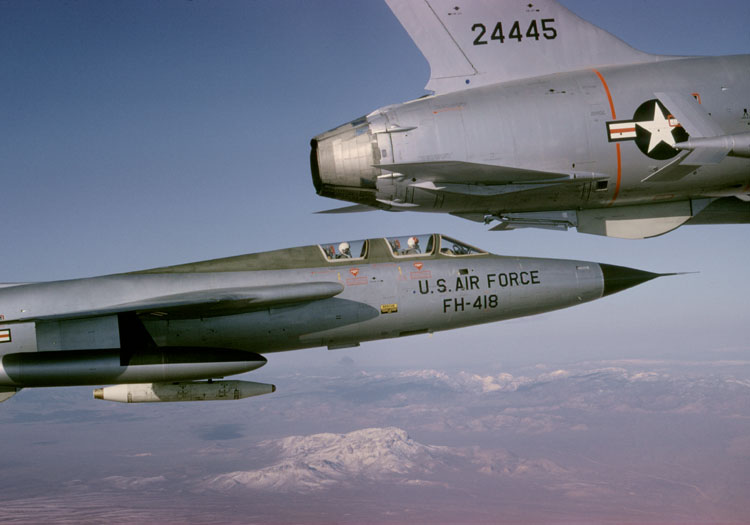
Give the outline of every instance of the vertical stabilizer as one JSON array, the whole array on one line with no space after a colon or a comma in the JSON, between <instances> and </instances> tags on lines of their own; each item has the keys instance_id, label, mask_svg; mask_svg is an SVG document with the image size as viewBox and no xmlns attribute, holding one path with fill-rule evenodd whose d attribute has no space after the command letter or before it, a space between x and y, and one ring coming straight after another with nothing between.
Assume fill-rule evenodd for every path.
<instances>
[{"instance_id":1,"label":"vertical stabilizer","mask_svg":"<svg viewBox=\"0 0 750 525\"><path fill-rule=\"evenodd\" d=\"M385 0L389 6L428 61L431 69L431 77L425 88L438 94L490 84L586 68L647 62L659 60L659 56L638 51L614 36L577 16L554 0Z\"/></svg>"}]
</instances>

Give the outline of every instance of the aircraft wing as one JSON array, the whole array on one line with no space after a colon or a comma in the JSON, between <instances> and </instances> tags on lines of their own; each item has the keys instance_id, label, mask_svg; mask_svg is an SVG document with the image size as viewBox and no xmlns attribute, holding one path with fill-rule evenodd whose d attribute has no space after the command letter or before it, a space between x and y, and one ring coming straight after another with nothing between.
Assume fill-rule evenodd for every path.
<instances>
[{"instance_id":1,"label":"aircraft wing","mask_svg":"<svg viewBox=\"0 0 750 525\"><path fill-rule=\"evenodd\" d=\"M49 321L87 318L126 313L134 313L138 315L151 314L157 316L169 316L169 318L193 318L237 314L269 307L324 299L338 295L345 287L339 282L315 282L262 286L199 290L176 294L146 298L138 301L104 306L95 309L58 312L49 315L21 317L3 321L3 324L34 321Z\"/></svg>"}]
</instances>

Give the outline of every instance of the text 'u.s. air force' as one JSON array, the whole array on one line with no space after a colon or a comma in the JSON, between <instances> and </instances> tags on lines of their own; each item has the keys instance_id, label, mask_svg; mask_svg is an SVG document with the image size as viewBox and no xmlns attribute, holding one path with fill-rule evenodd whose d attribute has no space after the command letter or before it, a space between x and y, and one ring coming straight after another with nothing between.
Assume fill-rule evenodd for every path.
<instances>
[{"instance_id":1,"label":"text 'u.s. air force'","mask_svg":"<svg viewBox=\"0 0 750 525\"><path fill-rule=\"evenodd\" d=\"M420 294L440 294L459 293L463 295L443 298L443 313L466 311L468 309L475 309L484 310L497 307L500 303L500 297L494 293L471 295L466 296L465 292L486 290L491 291L511 287L532 286L542 284L539 270L501 273L488 273L483 276L473 275L458 275L454 279L439 278L435 280L426 279L417 281Z\"/></svg>"}]
</instances>

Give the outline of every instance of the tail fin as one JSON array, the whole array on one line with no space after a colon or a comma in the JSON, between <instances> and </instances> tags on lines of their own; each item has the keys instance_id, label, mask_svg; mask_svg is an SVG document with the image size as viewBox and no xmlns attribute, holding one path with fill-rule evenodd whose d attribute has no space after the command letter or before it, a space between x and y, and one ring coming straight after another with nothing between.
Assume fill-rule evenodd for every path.
<instances>
[{"instance_id":1,"label":"tail fin","mask_svg":"<svg viewBox=\"0 0 750 525\"><path fill-rule=\"evenodd\" d=\"M466 89L488 84L606 65L619 65L655 61L660 57L636 50L609 33L580 18L554 0L385 0L430 64L432 77L425 88L438 94Z\"/></svg>"}]
</instances>

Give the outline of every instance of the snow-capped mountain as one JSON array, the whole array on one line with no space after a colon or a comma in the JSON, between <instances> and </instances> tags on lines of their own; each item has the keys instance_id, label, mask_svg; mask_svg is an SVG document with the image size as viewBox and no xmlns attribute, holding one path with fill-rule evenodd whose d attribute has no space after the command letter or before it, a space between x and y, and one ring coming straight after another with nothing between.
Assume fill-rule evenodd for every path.
<instances>
[{"instance_id":1,"label":"snow-capped mountain","mask_svg":"<svg viewBox=\"0 0 750 525\"><path fill-rule=\"evenodd\" d=\"M435 474L450 471L471 471L487 475L520 476L547 474L555 475L565 470L547 459L525 460L505 450L484 451L474 448L456 448L422 444L409 437L406 431L395 427L363 429L344 434L323 433L306 436L290 436L277 441L262 442L258 446L276 454L277 460L272 464L261 469L229 472L206 479L201 487L221 491L237 489L307 492L358 482L387 482L413 485L437 483Z\"/></svg>"},{"instance_id":2,"label":"snow-capped mountain","mask_svg":"<svg viewBox=\"0 0 750 525\"><path fill-rule=\"evenodd\" d=\"M260 446L277 453L278 460L270 466L256 470L228 472L208 479L204 486L215 489L224 490L239 487L270 490L316 490L352 480L383 480L394 477L405 477L428 474L438 465L454 454L449 448L422 444L410 438L405 430L393 427L363 429L344 434L323 433L306 436L290 436L277 441L262 442Z\"/></svg>"}]
</instances>

